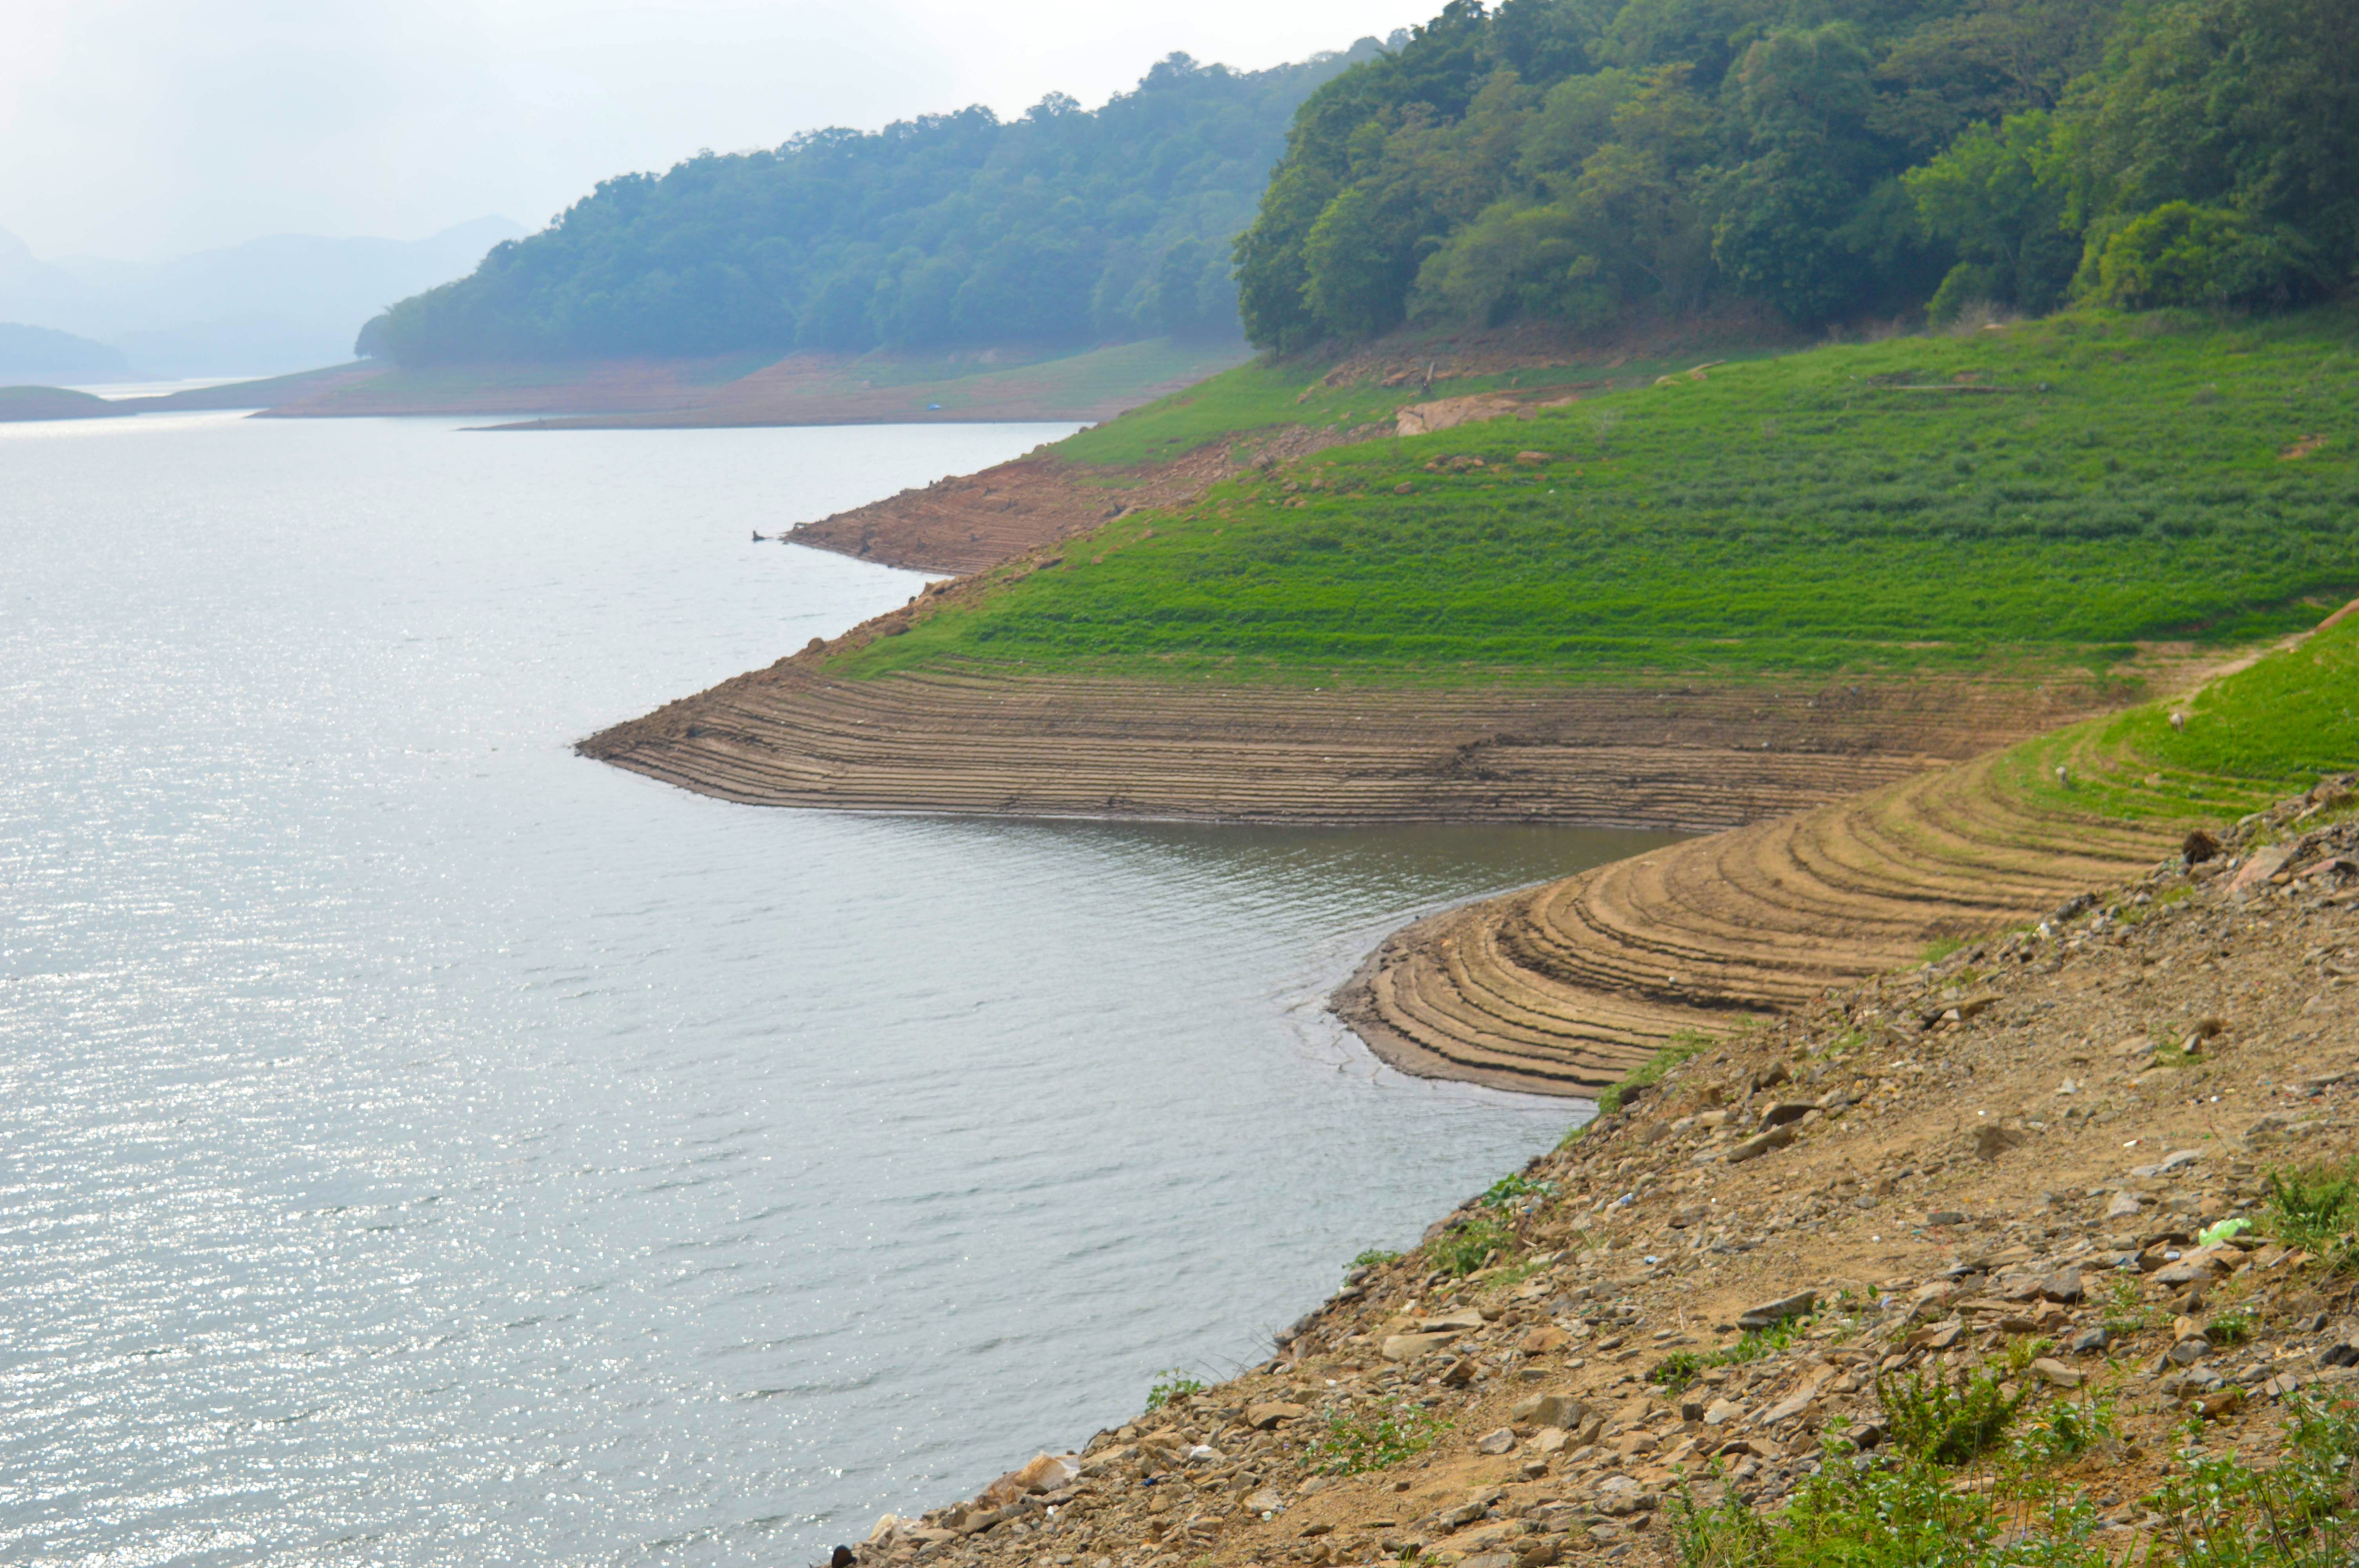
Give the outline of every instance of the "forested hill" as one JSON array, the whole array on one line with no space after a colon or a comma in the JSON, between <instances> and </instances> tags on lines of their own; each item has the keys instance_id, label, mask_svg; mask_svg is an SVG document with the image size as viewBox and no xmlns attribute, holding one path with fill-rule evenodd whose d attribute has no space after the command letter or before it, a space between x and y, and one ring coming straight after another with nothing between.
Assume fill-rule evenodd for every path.
<instances>
[{"instance_id":1,"label":"forested hill","mask_svg":"<svg viewBox=\"0 0 2359 1568\"><path fill-rule=\"evenodd\" d=\"M495 247L473 276L403 301L363 329L359 351L411 363L807 349L935 349L981 343L1082 344L1161 336L1234 338L1238 330L1230 241L1250 220L1297 108L1314 89L1382 49L1367 38L1349 51L1258 72L1237 72L1175 54L1096 112L1056 93L1011 123L981 107L892 124L875 134L836 128L800 135L774 150L695 157L666 172L610 178L540 233Z\"/></svg>"},{"instance_id":2,"label":"forested hill","mask_svg":"<svg viewBox=\"0 0 2359 1568\"><path fill-rule=\"evenodd\" d=\"M2359 259L2359 10L2351 0L1506 0L1495 10L1457 0L1404 45L1330 81L1307 102L1237 260L1244 322L1254 342L1284 350L1419 320L1495 323L1522 316L1594 324L1642 309L1677 313L1734 297L1762 302L1803 325L1930 305L1937 321L1978 307L2042 313L2068 298L2132 306L2274 306L2347 287Z\"/></svg>"}]
</instances>

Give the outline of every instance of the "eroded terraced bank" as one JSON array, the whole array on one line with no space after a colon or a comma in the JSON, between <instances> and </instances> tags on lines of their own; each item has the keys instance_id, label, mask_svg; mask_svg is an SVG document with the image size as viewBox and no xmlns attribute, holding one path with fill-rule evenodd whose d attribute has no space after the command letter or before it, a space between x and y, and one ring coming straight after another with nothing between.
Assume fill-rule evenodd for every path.
<instances>
[{"instance_id":1,"label":"eroded terraced bank","mask_svg":"<svg viewBox=\"0 0 2359 1568\"><path fill-rule=\"evenodd\" d=\"M1696 686L1660 688L1342 688L1016 675L1001 668L955 665L866 680L837 679L799 655L591 737L584 753L698 792L753 804L890 811L1313 823L1433 820L1526 821L1707 830L1777 816L1879 785L2072 719L2096 706L2090 690L1932 680L1883 687Z\"/></svg>"}]
</instances>

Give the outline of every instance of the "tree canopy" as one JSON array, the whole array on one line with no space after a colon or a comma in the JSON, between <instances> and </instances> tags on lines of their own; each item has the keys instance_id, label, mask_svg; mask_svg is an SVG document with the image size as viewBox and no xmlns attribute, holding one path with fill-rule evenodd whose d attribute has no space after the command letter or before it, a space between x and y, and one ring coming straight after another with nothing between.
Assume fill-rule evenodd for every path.
<instances>
[{"instance_id":1,"label":"tree canopy","mask_svg":"<svg viewBox=\"0 0 2359 1568\"><path fill-rule=\"evenodd\" d=\"M1320 84L1383 50L1372 38L1347 52L1252 73L1172 55L1096 112L1056 93L1011 122L981 106L893 124L873 134L840 128L802 133L774 150L693 157L666 172L609 178L539 233L495 247L473 276L402 301L363 329L358 351L410 363L798 349L936 349L989 343L1086 344L1159 336L1234 337L1238 331L1229 241L1250 220L1297 106Z\"/></svg>"},{"instance_id":2,"label":"tree canopy","mask_svg":"<svg viewBox=\"0 0 2359 1568\"><path fill-rule=\"evenodd\" d=\"M359 350L419 362L804 349L932 349L1005 341L1053 345L1235 334L1282 351L1419 321L1494 323L1527 317L1585 325L1735 299L1757 302L1802 325L1920 308L1944 321L1974 306L2041 313L2071 300L2154 306L2277 307L2342 289L2359 268L2359 14L2347 0L1452 0L1427 25L1302 64L1245 74L1174 55L1096 112L1055 93L1012 123L978 107L864 132L816 130L768 151L713 156L605 181L541 233L495 248L473 276L402 302L364 328Z\"/></svg>"},{"instance_id":3,"label":"tree canopy","mask_svg":"<svg viewBox=\"0 0 2359 1568\"><path fill-rule=\"evenodd\" d=\"M2346 0L1453 0L1402 44L1329 81L1301 106L1254 223L1235 243L1240 308L1253 341L1282 351L1421 319L1495 323L1522 316L1593 324L1637 308L1684 311L1720 297L1755 299L1803 324L1926 304L1941 319L1975 303L2040 312L2075 296L2138 306L2282 304L2346 286L2359 259L2359 18Z\"/></svg>"}]
</instances>

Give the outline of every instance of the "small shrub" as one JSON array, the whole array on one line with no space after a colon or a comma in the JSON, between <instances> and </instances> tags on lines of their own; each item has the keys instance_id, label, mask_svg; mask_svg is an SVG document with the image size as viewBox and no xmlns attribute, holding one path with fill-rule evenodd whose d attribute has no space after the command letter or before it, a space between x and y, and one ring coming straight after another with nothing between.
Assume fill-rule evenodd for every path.
<instances>
[{"instance_id":1,"label":"small shrub","mask_svg":"<svg viewBox=\"0 0 2359 1568\"><path fill-rule=\"evenodd\" d=\"M1969 1373L1962 1369L1952 1384L1915 1373L1905 1379L1878 1377L1875 1388L1894 1440L1906 1453L1936 1465L1955 1465L1973 1459L1993 1446L2004 1434L2031 1394L2027 1385L2010 1397L2001 1391L1999 1377L1994 1372Z\"/></svg>"},{"instance_id":2,"label":"small shrub","mask_svg":"<svg viewBox=\"0 0 2359 1568\"><path fill-rule=\"evenodd\" d=\"M2023 1509L2002 1509L1991 1494L1952 1490L1944 1470L1919 1458L1886 1465L1838 1458L1799 1487L1775 1530L1773 1551L1751 1560L1769 1568L2103 1568L2108 1559L2092 1540L2097 1525L2093 1509L2078 1498L2023 1499L2035 1505L2025 1518Z\"/></svg>"},{"instance_id":3,"label":"small shrub","mask_svg":"<svg viewBox=\"0 0 2359 1568\"><path fill-rule=\"evenodd\" d=\"M1397 1260L1403 1255L1397 1251L1379 1249L1371 1249L1363 1251L1353 1259L1345 1267L1346 1274L1363 1269L1375 1269Z\"/></svg>"},{"instance_id":4,"label":"small shrub","mask_svg":"<svg viewBox=\"0 0 2359 1568\"><path fill-rule=\"evenodd\" d=\"M1785 1351L1819 1320L1813 1316L1784 1319L1763 1329L1746 1331L1734 1342L1716 1354L1714 1362L1723 1365L1741 1365Z\"/></svg>"},{"instance_id":5,"label":"small shrub","mask_svg":"<svg viewBox=\"0 0 2359 1568\"><path fill-rule=\"evenodd\" d=\"M2108 1334L2117 1337L2141 1333L2154 1323L2155 1309L2147 1303L2138 1277L2116 1274L2108 1286L2103 1323Z\"/></svg>"},{"instance_id":6,"label":"small shrub","mask_svg":"<svg viewBox=\"0 0 2359 1568\"><path fill-rule=\"evenodd\" d=\"M1206 1386L1202 1381L1188 1375L1184 1369L1174 1368L1160 1373L1150 1389L1147 1401L1147 1409L1153 1411L1164 1409L1172 1402L1201 1391Z\"/></svg>"},{"instance_id":7,"label":"small shrub","mask_svg":"<svg viewBox=\"0 0 2359 1568\"><path fill-rule=\"evenodd\" d=\"M1504 1209L1512 1206L1517 1199L1534 1195L1545 1196L1554 1192L1553 1184L1544 1181L1535 1181L1518 1173L1501 1179L1484 1193L1478 1201L1484 1206L1496 1209Z\"/></svg>"},{"instance_id":8,"label":"small shrub","mask_svg":"<svg viewBox=\"0 0 2359 1568\"><path fill-rule=\"evenodd\" d=\"M2071 1462L2120 1434L2113 1404L2107 1400L2076 1403L2059 1400L2027 1423L2012 1444L2012 1456L2018 1466L2051 1467Z\"/></svg>"},{"instance_id":9,"label":"small shrub","mask_svg":"<svg viewBox=\"0 0 2359 1568\"><path fill-rule=\"evenodd\" d=\"M1695 1351L1677 1351L1656 1365L1647 1375L1647 1381L1677 1393L1692 1385L1707 1365L1706 1359Z\"/></svg>"},{"instance_id":10,"label":"small shrub","mask_svg":"<svg viewBox=\"0 0 2359 1568\"><path fill-rule=\"evenodd\" d=\"M1325 1431L1310 1444L1307 1456L1312 1467L1330 1476L1351 1476L1391 1466L1429 1449L1449 1424L1414 1403L1404 1402L1364 1413L1339 1411L1329 1417Z\"/></svg>"},{"instance_id":11,"label":"small shrub","mask_svg":"<svg viewBox=\"0 0 2359 1568\"><path fill-rule=\"evenodd\" d=\"M2240 1313L2214 1317L2206 1326L2205 1336L2214 1346L2227 1346L2247 1343L2254 1336L2254 1325L2248 1317Z\"/></svg>"},{"instance_id":12,"label":"small shrub","mask_svg":"<svg viewBox=\"0 0 2359 1568\"><path fill-rule=\"evenodd\" d=\"M2120 230L2106 242L2098 259L2098 296L2105 302L2134 309L2177 307L2209 308L2281 308L2316 292L2321 285L2317 255L2297 233L2277 227L2257 227L2238 213L2177 201L2160 206Z\"/></svg>"},{"instance_id":13,"label":"small shrub","mask_svg":"<svg viewBox=\"0 0 2359 1568\"><path fill-rule=\"evenodd\" d=\"M1438 1271L1461 1278L1477 1271L1513 1245L1513 1233L1502 1224L1487 1219L1477 1219L1440 1237L1430 1245L1429 1254Z\"/></svg>"},{"instance_id":14,"label":"small shrub","mask_svg":"<svg viewBox=\"0 0 2359 1568\"><path fill-rule=\"evenodd\" d=\"M2267 1210L2275 1239L2316 1253L2334 1272L2359 1274L2359 1159L2274 1170L2267 1175Z\"/></svg>"},{"instance_id":15,"label":"small shrub","mask_svg":"<svg viewBox=\"0 0 2359 1568\"><path fill-rule=\"evenodd\" d=\"M2201 1422L2191 1422L2180 1471L2146 1502L2166 1519L2165 1538L2178 1563L2211 1568L2345 1568L2359 1558L2359 1531L2353 1516L2359 1511L2359 1403L2346 1400L2329 1406L2303 1394L2295 1397L2285 1460L2268 1470L2255 1469L2231 1451L2214 1454L2202 1445Z\"/></svg>"},{"instance_id":16,"label":"small shrub","mask_svg":"<svg viewBox=\"0 0 2359 1568\"><path fill-rule=\"evenodd\" d=\"M1683 1568L1756 1568L1773 1560L1773 1538L1769 1522L1753 1511L1734 1487L1725 1489L1716 1502L1707 1505L1698 1503L1691 1490L1684 1487L1670 1496L1666 1511L1678 1560Z\"/></svg>"}]
</instances>

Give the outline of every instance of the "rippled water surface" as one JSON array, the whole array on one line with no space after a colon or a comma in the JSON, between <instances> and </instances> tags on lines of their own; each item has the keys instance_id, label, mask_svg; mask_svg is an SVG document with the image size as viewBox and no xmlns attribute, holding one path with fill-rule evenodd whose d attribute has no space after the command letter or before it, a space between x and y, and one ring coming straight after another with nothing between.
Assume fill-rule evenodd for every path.
<instances>
[{"instance_id":1,"label":"rippled water surface","mask_svg":"<svg viewBox=\"0 0 2359 1568\"><path fill-rule=\"evenodd\" d=\"M1641 837L1543 830L1280 831L861 817L723 806L572 757L572 739L901 602L918 578L747 536L1018 452L1061 431L1042 426L477 436L443 421L273 422L210 413L0 430L0 1560L27 1563L799 1563L890 1509L945 1501L1030 1454L1132 1412L1158 1368L1224 1369L1257 1355L1362 1247L1410 1241L1425 1220L1559 1136L1571 1108L1384 1072L1319 1011L1322 990L1403 911L1628 851Z\"/></svg>"}]
</instances>

